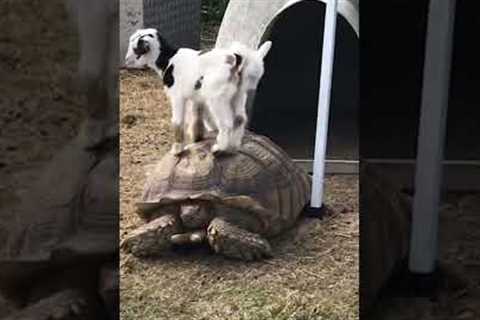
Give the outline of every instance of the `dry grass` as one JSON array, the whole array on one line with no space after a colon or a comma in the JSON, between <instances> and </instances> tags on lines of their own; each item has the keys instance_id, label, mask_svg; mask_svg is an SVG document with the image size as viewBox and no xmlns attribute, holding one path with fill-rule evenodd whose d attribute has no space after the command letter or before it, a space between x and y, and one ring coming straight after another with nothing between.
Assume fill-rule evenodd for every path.
<instances>
[{"instance_id":1,"label":"dry grass","mask_svg":"<svg viewBox=\"0 0 480 320\"><path fill-rule=\"evenodd\" d=\"M439 320L449 319L474 320L480 319L480 220L478 214L480 210L480 193L476 192L468 193L459 193L451 192L444 197L439 218L439 264L441 272L438 287L432 293L430 297L418 297L412 296L403 283L401 278L386 289L377 306L372 312L370 319L375 320L405 320L416 319Z\"/></svg>"},{"instance_id":2,"label":"dry grass","mask_svg":"<svg viewBox=\"0 0 480 320\"><path fill-rule=\"evenodd\" d=\"M121 319L213 319L340 319L345 320L358 319L358 177L336 177L327 178L326 202L335 211L322 220L304 218L295 229L272 241L275 257L267 261L247 263L227 259L212 254L206 249L177 252L158 260L140 260L122 253L121 260ZM169 108L161 88L161 81L150 72L121 72L121 237L142 223L135 213L134 203L139 198L144 181L144 166L161 157L168 149L171 136L169 125Z\"/></svg>"}]
</instances>

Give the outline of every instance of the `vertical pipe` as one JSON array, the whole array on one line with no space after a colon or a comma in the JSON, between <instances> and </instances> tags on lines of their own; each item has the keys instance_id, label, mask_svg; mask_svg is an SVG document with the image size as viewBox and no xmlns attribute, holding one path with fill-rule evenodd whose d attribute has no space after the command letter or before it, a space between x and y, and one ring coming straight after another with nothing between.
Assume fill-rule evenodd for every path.
<instances>
[{"instance_id":1,"label":"vertical pipe","mask_svg":"<svg viewBox=\"0 0 480 320\"><path fill-rule=\"evenodd\" d=\"M437 254L437 240L440 193L441 189L442 167L448 103L453 29L456 0L431 0L429 8L422 95L422 100L418 141L415 181L415 192L413 208L411 240L409 260L409 270L414 273L430 273L434 271Z\"/></svg>"},{"instance_id":2,"label":"vertical pipe","mask_svg":"<svg viewBox=\"0 0 480 320\"><path fill-rule=\"evenodd\" d=\"M323 43L321 67L320 78L320 86L318 100L318 107L316 131L312 186L311 203L311 208L320 208L323 203L323 189L326 149L328 133L328 123L333 71L335 45L337 6L337 0L330 0L326 2L326 9L324 27Z\"/></svg>"}]
</instances>

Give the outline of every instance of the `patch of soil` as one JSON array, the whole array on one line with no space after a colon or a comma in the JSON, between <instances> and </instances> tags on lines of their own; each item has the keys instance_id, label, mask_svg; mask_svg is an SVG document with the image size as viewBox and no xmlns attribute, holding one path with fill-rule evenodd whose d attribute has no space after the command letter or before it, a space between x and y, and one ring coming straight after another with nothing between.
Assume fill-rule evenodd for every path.
<instances>
[{"instance_id":1,"label":"patch of soil","mask_svg":"<svg viewBox=\"0 0 480 320\"><path fill-rule=\"evenodd\" d=\"M327 319L352 320L358 318L358 180L356 176L327 176L325 202L334 210L321 220L302 218L297 227L272 241L274 258L259 262L247 263L218 256L203 248L174 252L160 259L139 259L121 252L121 319ZM144 168L162 157L169 149L172 136L170 129L170 108L162 88L161 80L153 72L139 71L122 71L120 88L121 124L120 187L121 201L120 205L121 239L129 232L143 223L135 212L135 202L139 200L145 179Z\"/></svg>"},{"instance_id":2,"label":"patch of soil","mask_svg":"<svg viewBox=\"0 0 480 320\"><path fill-rule=\"evenodd\" d=\"M74 136L83 116L79 101L80 98L70 84L75 74L78 52L76 31L70 23L64 5L64 1L58 0L50 1L47 6L43 1L16 0L0 2L0 12L4 13L0 20L0 29L5 31L0 36L0 198L25 189L36 174L35 168L49 160L57 149Z\"/></svg>"},{"instance_id":3,"label":"patch of soil","mask_svg":"<svg viewBox=\"0 0 480 320\"><path fill-rule=\"evenodd\" d=\"M447 193L444 198L441 208L439 226L439 266L438 287L430 294L425 297L414 296L402 285L395 281L385 290L370 318L371 319L399 320L416 319L443 320L458 319L469 320L480 319L480 193Z\"/></svg>"}]
</instances>

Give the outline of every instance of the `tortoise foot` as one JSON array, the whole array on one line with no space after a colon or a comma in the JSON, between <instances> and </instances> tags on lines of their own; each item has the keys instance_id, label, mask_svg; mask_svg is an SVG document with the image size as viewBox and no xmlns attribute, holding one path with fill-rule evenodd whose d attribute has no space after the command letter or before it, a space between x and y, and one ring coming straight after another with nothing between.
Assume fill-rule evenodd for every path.
<instances>
[{"instance_id":1,"label":"tortoise foot","mask_svg":"<svg viewBox=\"0 0 480 320\"><path fill-rule=\"evenodd\" d=\"M272 256L271 249L269 242L261 236L241 228L221 218L215 218L210 224L207 231L208 242L215 252L229 257L249 261L256 260Z\"/></svg>"},{"instance_id":2,"label":"tortoise foot","mask_svg":"<svg viewBox=\"0 0 480 320\"><path fill-rule=\"evenodd\" d=\"M155 256L160 254L171 247L171 243L170 239L172 235L177 234L181 232L181 223L177 216L171 215L165 215L151 221L135 230L124 239L120 245L122 249L138 257Z\"/></svg>"},{"instance_id":3,"label":"tortoise foot","mask_svg":"<svg viewBox=\"0 0 480 320\"><path fill-rule=\"evenodd\" d=\"M16 312L5 318L5 320L23 319L27 320L31 319L32 320L69 320L92 319L94 312L88 302L90 299L84 296L80 291L70 290L65 290L37 302L26 307L20 311Z\"/></svg>"},{"instance_id":4,"label":"tortoise foot","mask_svg":"<svg viewBox=\"0 0 480 320\"><path fill-rule=\"evenodd\" d=\"M100 271L99 278L98 289L104 308L108 315L110 319L119 319L119 272L118 265L112 263L103 265Z\"/></svg>"}]
</instances>

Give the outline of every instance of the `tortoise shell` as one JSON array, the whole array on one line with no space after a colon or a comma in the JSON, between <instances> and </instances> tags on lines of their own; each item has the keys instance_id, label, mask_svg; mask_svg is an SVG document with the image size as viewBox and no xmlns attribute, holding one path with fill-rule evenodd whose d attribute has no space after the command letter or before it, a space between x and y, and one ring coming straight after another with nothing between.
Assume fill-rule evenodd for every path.
<instances>
[{"instance_id":1,"label":"tortoise shell","mask_svg":"<svg viewBox=\"0 0 480 320\"><path fill-rule=\"evenodd\" d=\"M118 193L117 189L118 179L118 164L114 139L103 139L101 144L91 148L87 138L82 132L54 157L44 169L38 180L32 182L31 187L18 205L7 209L11 218L0 220L0 282L13 281L17 278L27 277L46 267L77 263L79 258L109 256L115 254L118 247L118 227Z\"/></svg>"},{"instance_id":2,"label":"tortoise shell","mask_svg":"<svg viewBox=\"0 0 480 320\"><path fill-rule=\"evenodd\" d=\"M213 136L192 145L188 150L179 156L168 153L148 173L141 201L137 205L139 214L149 221L155 216L179 210L180 205L194 201L205 201L218 210L228 208L251 213L263 223L262 234L272 236L293 225L310 198L311 180L308 174L294 163L283 150L266 137L247 132L238 151L232 154L212 154L211 148L215 141Z\"/></svg>"}]
</instances>

